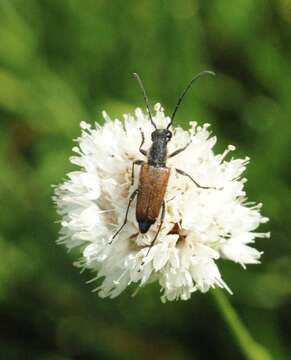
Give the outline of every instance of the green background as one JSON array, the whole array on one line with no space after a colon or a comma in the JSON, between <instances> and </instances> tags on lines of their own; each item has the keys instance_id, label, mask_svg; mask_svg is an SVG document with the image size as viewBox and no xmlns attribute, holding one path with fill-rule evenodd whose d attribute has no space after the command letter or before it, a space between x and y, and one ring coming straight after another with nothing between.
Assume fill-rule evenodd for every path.
<instances>
[{"instance_id":1,"label":"green background","mask_svg":"<svg viewBox=\"0 0 291 360\"><path fill-rule=\"evenodd\" d=\"M291 287L290 190L288 183L290 156L291 74L291 0L196 1L192 0L146 1L1 0L0 5L0 359L170 359L291 359ZM144 81L151 103L161 102L170 114L180 92L193 75L204 69L214 70L218 76L200 79L185 100L176 118L180 125L187 127L188 121L209 122L218 138L217 153L230 143L236 145L235 157L250 156L251 161L246 174L248 178L247 189L250 200L264 203L263 214L272 220L259 230L272 232L272 239L257 239L256 247L264 252L261 265L248 266L246 272L238 265L223 261L218 262L223 276L234 292L228 299L255 340L264 346L270 356L243 353L235 341L235 330L228 327L212 294L194 294L190 301L161 304L159 289L154 285L145 288L133 300L130 289L114 300L100 300L86 281L92 276L88 272L81 274L72 265L78 253L67 254L64 248L55 244L59 230L58 218L51 200L52 192L51 184L58 184L73 167L68 161L74 138L78 137L80 120L101 121L101 112L104 108L112 117L145 105L132 72L139 72Z\"/></svg>"}]
</instances>

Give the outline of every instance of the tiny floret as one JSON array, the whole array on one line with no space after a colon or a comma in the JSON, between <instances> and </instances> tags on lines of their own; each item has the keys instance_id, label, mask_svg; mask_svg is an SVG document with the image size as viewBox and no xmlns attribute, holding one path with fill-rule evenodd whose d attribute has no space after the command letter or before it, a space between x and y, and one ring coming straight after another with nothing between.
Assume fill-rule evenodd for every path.
<instances>
[{"instance_id":1,"label":"tiny floret","mask_svg":"<svg viewBox=\"0 0 291 360\"><path fill-rule=\"evenodd\" d=\"M129 209L127 224L112 241L113 236L123 223L130 195L138 186L139 169L136 167L134 183L131 183L132 163L136 160L148 161L140 152L141 128L145 136L144 149L149 149L151 144L151 135L154 130L149 117L138 108L133 115L125 114L123 120L111 119L107 113L102 113L105 121L103 126L81 122L81 135L77 140L70 161L77 166L77 170L69 173L63 183L55 187L53 198L61 219L61 228L58 243L64 244L69 250L78 246L81 255L75 266L92 271L94 288L101 297L116 297L131 284L133 292L149 283L158 282L162 293L162 301L188 300L195 291L207 292L211 288L220 287L232 292L222 278L218 265L224 258L239 264L244 268L248 264L259 264L262 253L253 247L256 238L269 237L269 233L262 233L255 231L261 223L265 223L269 220L260 214L261 205L248 202L244 186L246 179L242 177L250 158L236 159L227 155L236 149L232 144L221 154L215 154L213 148L216 142L216 137L210 135L209 124L198 126L196 122L191 122L189 131L178 127L171 129L172 137L168 143L168 152L171 153L189 143L186 150L167 160L167 167L171 169L165 197L165 217L158 236L149 252L149 247L159 228L160 218L143 233L139 229L148 227L146 223L139 226L135 214L136 198L132 203ZM153 116L157 129L165 129L170 121L160 104L156 104ZM196 186L188 177L179 175L175 168L183 170L205 188Z\"/></svg>"}]
</instances>

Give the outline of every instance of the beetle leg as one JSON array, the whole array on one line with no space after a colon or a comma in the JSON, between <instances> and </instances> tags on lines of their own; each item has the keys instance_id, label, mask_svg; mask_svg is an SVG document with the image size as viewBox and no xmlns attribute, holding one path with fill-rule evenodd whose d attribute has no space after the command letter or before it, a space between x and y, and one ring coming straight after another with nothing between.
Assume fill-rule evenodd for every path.
<instances>
[{"instance_id":1,"label":"beetle leg","mask_svg":"<svg viewBox=\"0 0 291 360\"><path fill-rule=\"evenodd\" d=\"M151 243L147 252L146 256L148 256L149 253L151 249L154 245L156 240L157 239L159 234L164 221L165 215L165 201L163 201L162 205L161 218L158 230L154 238Z\"/></svg>"},{"instance_id":2,"label":"beetle leg","mask_svg":"<svg viewBox=\"0 0 291 360\"><path fill-rule=\"evenodd\" d=\"M130 206L132 202L135 198L138 192L138 189L136 189L131 195L129 199L129 200L125 216L123 224L121 226L113 236L109 242L110 245L114 239L121 231L126 224L127 223L127 219Z\"/></svg>"},{"instance_id":3,"label":"beetle leg","mask_svg":"<svg viewBox=\"0 0 291 360\"><path fill-rule=\"evenodd\" d=\"M182 170L175 168L177 169L175 169L178 174L188 177L197 187L204 189L217 189L214 187L202 186L198 183L187 173Z\"/></svg>"},{"instance_id":4,"label":"beetle leg","mask_svg":"<svg viewBox=\"0 0 291 360\"><path fill-rule=\"evenodd\" d=\"M140 129L142 139L139 149L140 152L145 156L147 156L147 152L143 149L142 150L143 143L144 145L145 138L144 134L141 128Z\"/></svg>"},{"instance_id":5,"label":"beetle leg","mask_svg":"<svg viewBox=\"0 0 291 360\"><path fill-rule=\"evenodd\" d=\"M191 144L191 141L189 141L184 147L176 150L170 154L169 154L168 158L169 158L173 157L182 152Z\"/></svg>"},{"instance_id":6,"label":"beetle leg","mask_svg":"<svg viewBox=\"0 0 291 360\"><path fill-rule=\"evenodd\" d=\"M132 164L131 180L131 185L135 184L134 183L134 166L137 165L143 165L144 163L144 161L140 160L135 160Z\"/></svg>"}]
</instances>

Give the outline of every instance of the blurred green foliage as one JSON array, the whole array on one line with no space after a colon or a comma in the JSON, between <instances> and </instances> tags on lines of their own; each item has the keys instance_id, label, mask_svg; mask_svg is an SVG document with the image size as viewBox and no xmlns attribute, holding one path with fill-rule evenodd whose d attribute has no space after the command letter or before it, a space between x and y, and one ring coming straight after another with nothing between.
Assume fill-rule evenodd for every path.
<instances>
[{"instance_id":1,"label":"blurred green foliage","mask_svg":"<svg viewBox=\"0 0 291 360\"><path fill-rule=\"evenodd\" d=\"M160 0L137 1L73 0L1 0L0 5L0 249L0 359L39 359L54 360L77 359L243 359L217 309L211 295L194 294L192 301L161 304L157 286L148 287L132 300L128 291L115 300L101 300L91 291L92 287L84 282L90 278L90 273L79 274L71 265L77 254L69 254L55 244L58 231L57 217L51 199L52 191L51 184L59 183L72 167L68 161L73 144L72 139L78 137L80 120L101 121L100 111L104 109L115 117L144 105L138 88L130 73L138 71L144 80L152 104L158 101L171 111L179 93L193 74L205 69L216 70L217 78L199 81L179 111L177 121L186 128L188 121L210 122L218 138L217 152L230 142L238 147L235 156L251 156L251 162L246 174L249 180L247 187L250 200L264 203L263 213L272 220L261 229L272 232L271 239L257 240L257 247L264 252L262 266L249 266L246 272L237 265L224 262L220 264L224 278L234 291L231 301L255 339L264 346L276 360L290 359L291 323L291 254L290 229L291 197L289 169L290 162L291 0L240 0L236 1Z\"/></svg>"}]
</instances>

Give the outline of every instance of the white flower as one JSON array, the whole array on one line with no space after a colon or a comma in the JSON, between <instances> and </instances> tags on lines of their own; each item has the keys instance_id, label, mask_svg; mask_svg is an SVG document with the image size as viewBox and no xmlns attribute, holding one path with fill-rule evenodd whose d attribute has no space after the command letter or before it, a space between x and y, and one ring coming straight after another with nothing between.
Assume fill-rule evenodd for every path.
<instances>
[{"instance_id":1,"label":"white flower","mask_svg":"<svg viewBox=\"0 0 291 360\"><path fill-rule=\"evenodd\" d=\"M229 259L242 265L258 263L262 253L252 247L256 237L266 237L270 234L254 232L260 223L267 222L266 218L260 215L260 206L247 203L244 188L245 179L241 178L249 159L226 160L227 154L235 148L230 145L223 154L215 155L213 149L217 138L209 136L208 125L199 126L193 121L188 131L178 128L173 129L173 137L169 144L169 152L182 147L191 140L187 149L176 156L168 159L167 166L172 169L165 197L166 205L165 219L157 240L150 250L148 246L156 234L159 224L159 219L146 234L140 234L135 216L135 201L131 206L127 223L119 235L110 243L113 235L123 222L130 194L138 187L138 168L136 172L135 183L131 187L131 170L132 162L137 159L146 160L139 151L141 140L140 127L143 131L146 139L144 148L150 147L153 128L147 116L138 108L133 116L124 114L124 121L112 120L104 113L105 124L101 126L97 124L94 126L81 122L82 133L78 141L78 146L73 148L75 154L70 160L79 167L79 171L69 173L66 181L55 188L54 200L62 218L59 242L69 248L80 247L82 256L76 265L96 271L97 290L102 297L115 297L131 284L141 286L154 281L158 281L163 292L162 300L189 299L194 291L206 292L211 288L219 287L229 289L222 279L217 263L220 258ZM159 128L165 128L170 120L158 103L155 108L154 120ZM186 177L176 173L174 168L179 168L188 173L197 183L213 188L205 189L197 187Z\"/></svg>"}]
</instances>

